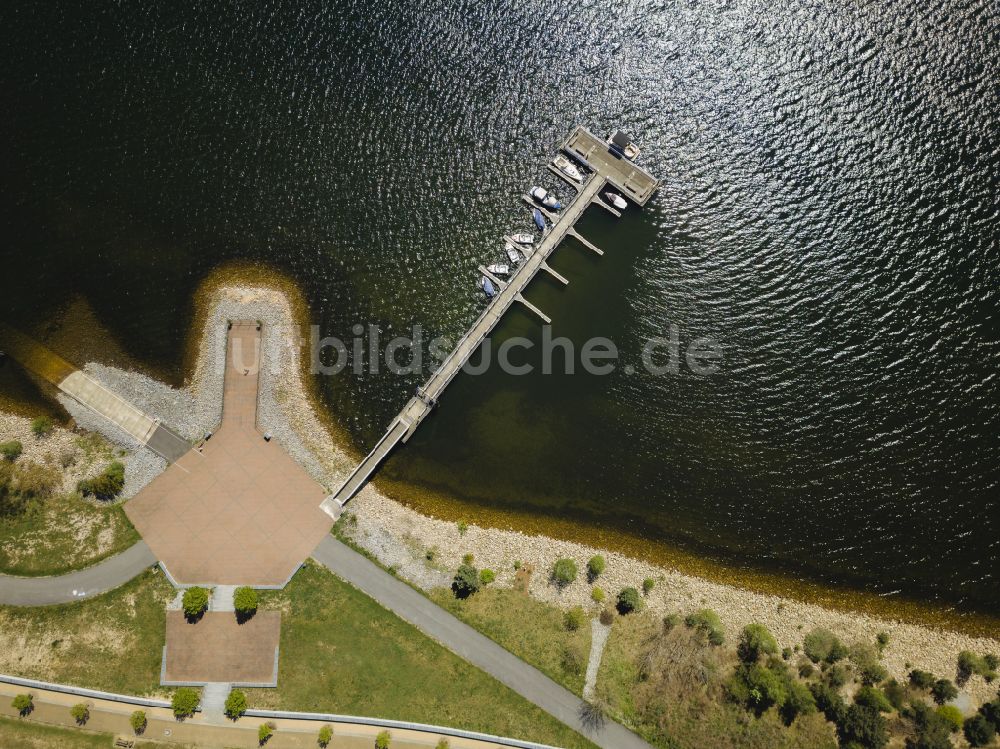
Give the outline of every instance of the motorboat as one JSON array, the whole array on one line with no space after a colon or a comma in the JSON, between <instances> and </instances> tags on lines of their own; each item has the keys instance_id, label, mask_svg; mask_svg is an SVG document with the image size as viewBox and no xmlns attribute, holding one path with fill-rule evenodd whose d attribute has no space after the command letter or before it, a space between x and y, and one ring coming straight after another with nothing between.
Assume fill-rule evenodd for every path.
<instances>
[{"instance_id":1,"label":"motorboat","mask_svg":"<svg viewBox=\"0 0 1000 749\"><path fill-rule=\"evenodd\" d=\"M493 282L487 276L482 276L480 283L480 287L488 299L491 299L497 295L497 289Z\"/></svg>"},{"instance_id":2,"label":"motorboat","mask_svg":"<svg viewBox=\"0 0 1000 749\"><path fill-rule=\"evenodd\" d=\"M568 158L560 154L553 159L553 166L570 179L577 183L582 183L584 179L583 175L580 171Z\"/></svg>"},{"instance_id":3,"label":"motorboat","mask_svg":"<svg viewBox=\"0 0 1000 749\"><path fill-rule=\"evenodd\" d=\"M540 186L531 187L530 193L531 197L543 206L551 210L562 210L562 205L556 196L550 193Z\"/></svg>"},{"instance_id":4,"label":"motorboat","mask_svg":"<svg viewBox=\"0 0 1000 749\"><path fill-rule=\"evenodd\" d=\"M488 271L495 276L506 276L510 274L510 266L502 263L497 263L487 266Z\"/></svg>"},{"instance_id":5,"label":"motorboat","mask_svg":"<svg viewBox=\"0 0 1000 749\"><path fill-rule=\"evenodd\" d=\"M634 143L629 135L625 131L617 130L608 137L607 141L610 153L619 158L623 157L630 161L635 161L640 154L640 149Z\"/></svg>"},{"instance_id":6,"label":"motorboat","mask_svg":"<svg viewBox=\"0 0 1000 749\"><path fill-rule=\"evenodd\" d=\"M511 240L517 244L528 245L533 245L535 239L533 235L529 233L516 233L511 236Z\"/></svg>"},{"instance_id":7,"label":"motorboat","mask_svg":"<svg viewBox=\"0 0 1000 749\"><path fill-rule=\"evenodd\" d=\"M615 208L621 211L626 209L628 205L627 201L622 196L610 191L604 193L605 200Z\"/></svg>"},{"instance_id":8,"label":"motorboat","mask_svg":"<svg viewBox=\"0 0 1000 749\"><path fill-rule=\"evenodd\" d=\"M505 247L506 253L511 263L516 265L523 261L524 257L519 250L508 244Z\"/></svg>"},{"instance_id":9,"label":"motorboat","mask_svg":"<svg viewBox=\"0 0 1000 749\"><path fill-rule=\"evenodd\" d=\"M536 209L533 210L533 217L536 225L540 230L544 231L546 227L546 222L544 217L540 210Z\"/></svg>"}]
</instances>

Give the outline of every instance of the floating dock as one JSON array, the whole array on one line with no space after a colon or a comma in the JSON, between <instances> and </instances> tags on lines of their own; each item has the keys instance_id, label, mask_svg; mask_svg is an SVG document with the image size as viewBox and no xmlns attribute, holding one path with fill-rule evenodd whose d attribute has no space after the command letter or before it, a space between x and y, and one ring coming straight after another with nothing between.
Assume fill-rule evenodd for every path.
<instances>
[{"instance_id":1,"label":"floating dock","mask_svg":"<svg viewBox=\"0 0 1000 749\"><path fill-rule=\"evenodd\" d=\"M635 204L643 207L657 188L660 182L622 154L622 149L596 136L580 125L560 146L561 151L585 170L584 181L578 184L550 164L549 169L572 187L577 194L566 202L562 211L552 212L538 205L527 195L522 196L529 212L538 208L550 222L539 241L531 247L516 245L508 237L507 242L527 256L507 280L497 279L480 266L479 271L495 283L499 291L446 358L397 415L375 447L338 489L323 502L322 507L330 516L338 517L347 501L360 490L395 446L409 438L437 404L444 391L505 313L516 303L521 304L547 324L552 320L524 298L522 293L539 271L547 272L564 285L569 282L547 265L548 257L569 236L593 252L603 256L603 251L576 232L574 226L590 205L597 205L617 216L622 215L604 200L603 194L611 189Z\"/></svg>"}]
</instances>

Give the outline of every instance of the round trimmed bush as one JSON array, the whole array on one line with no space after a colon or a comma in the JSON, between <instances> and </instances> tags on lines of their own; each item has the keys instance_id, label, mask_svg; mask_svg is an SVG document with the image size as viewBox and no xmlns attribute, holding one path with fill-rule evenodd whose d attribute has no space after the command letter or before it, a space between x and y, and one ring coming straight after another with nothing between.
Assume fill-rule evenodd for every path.
<instances>
[{"instance_id":1,"label":"round trimmed bush","mask_svg":"<svg viewBox=\"0 0 1000 749\"><path fill-rule=\"evenodd\" d=\"M26 693L22 693L15 696L11 704L14 709L22 716L29 714L33 709L33 695Z\"/></svg>"},{"instance_id":2,"label":"round trimmed bush","mask_svg":"<svg viewBox=\"0 0 1000 749\"><path fill-rule=\"evenodd\" d=\"M70 712L75 722L79 725L84 725L90 717L89 708L87 704L83 703L77 703L71 707Z\"/></svg>"},{"instance_id":3,"label":"round trimmed bush","mask_svg":"<svg viewBox=\"0 0 1000 749\"><path fill-rule=\"evenodd\" d=\"M192 587L185 590L182 600L182 606L185 616L189 619L195 620L201 617L207 609L210 596L208 589L201 587Z\"/></svg>"},{"instance_id":4,"label":"round trimmed bush","mask_svg":"<svg viewBox=\"0 0 1000 749\"><path fill-rule=\"evenodd\" d=\"M375 742L376 749L389 749L391 741L391 733L387 730L382 730L377 736Z\"/></svg>"},{"instance_id":5,"label":"round trimmed bush","mask_svg":"<svg viewBox=\"0 0 1000 749\"><path fill-rule=\"evenodd\" d=\"M188 687L181 687L176 690L173 696L171 705L173 713L177 718L183 718L193 715L197 708L200 700L200 695L195 689Z\"/></svg>"},{"instance_id":6,"label":"round trimmed bush","mask_svg":"<svg viewBox=\"0 0 1000 749\"><path fill-rule=\"evenodd\" d=\"M135 710L130 717L130 724L135 734L140 735L145 731L148 723L146 713L142 710Z\"/></svg>"},{"instance_id":7,"label":"round trimmed bush","mask_svg":"<svg viewBox=\"0 0 1000 749\"><path fill-rule=\"evenodd\" d=\"M257 591L251 587L247 586L242 586L235 589L233 598L235 611L240 621L245 621L252 617L256 612L259 604L259 597Z\"/></svg>"},{"instance_id":8,"label":"round trimmed bush","mask_svg":"<svg viewBox=\"0 0 1000 749\"><path fill-rule=\"evenodd\" d=\"M626 587L621 590L617 596L616 607L620 615L625 615L634 611L641 605L641 600L638 591L632 587Z\"/></svg>"},{"instance_id":9,"label":"round trimmed bush","mask_svg":"<svg viewBox=\"0 0 1000 749\"><path fill-rule=\"evenodd\" d=\"M493 583L496 578L496 574L493 570L489 569L483 569L479 574L480 581L483 585L487 585Z\"/></svg>"},{"instance_id":10,"label":"round trimmed bush","mask_svg":"<svg viewBox=\"0 0 1000 749\"><path fill-rule=\"evenodd\" d=\"M931 694L935 702L939 705L941 705L958 696L958 691L955 685L949 679L939 679L931 686Z\"/></svg>"},{"instance_id":11,"label":"round trimmed bush","mask_svg":"<svg viewBox=\"0 0 1000 749\"><path fill-rule=\"evenodd\" d=\"M228 695L225 702L225 714L231 719L235 721L246 712L248 705L246 696L244 692L238 689L234 689Z\"/></svg>"},{"instance_id":12,"label":"round trimmed bush","mask_svg":"<svg viewBox=\"0 0 1000 749\"><path fill-rule=\"evenodd\" d=\"M572 559L564 558L556 561L553 567L552 574L552 578L554 582L561 587L568 585L574 581L578 574L577 564Z\"/></svg>"},{"instance_id":13,"label":"round trimmed bush","mask_svg":"<svg viewBox=\"0 0 1000 749\"><path fill-rule=\"evenodd\" d=\"M324 749L327 747L332 740L334 734L332 726L324 725L319 730L317 738L317 742L320 747Z\"/></svg>"},{"instance_id":14,"label":"round trimmed bush","mask_svg":"<svg viewBox=\"0 0 1000 749\"><path fill-rule=\"evenodd\" d=\"M594 602L599 604L603 602L605 598L605 594L602 588L595 586L591 592L591 598Z\"/></svg>"}]
</instances>

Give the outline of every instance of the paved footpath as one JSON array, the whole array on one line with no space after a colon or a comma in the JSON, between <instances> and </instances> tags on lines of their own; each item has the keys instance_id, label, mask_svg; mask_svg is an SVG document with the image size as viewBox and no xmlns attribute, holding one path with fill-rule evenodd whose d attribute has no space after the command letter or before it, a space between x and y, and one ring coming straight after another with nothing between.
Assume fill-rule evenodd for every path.
<instances>
[{"instance_id":1,"label":"paved footpath","mask_svg":"<svg viewBox=\"0 0 1000 749\"><path fill-rule=\"evenodd\" d=\"M0 575L0 605L30 606L48 605L82 600L115 588L132 579L156 563L156 559L146 542L140 541L127 550L87 568L62 575L49 577L17 577Z\"/></svg>"},{"instance_id":2,"label":"paved footpath","mask_svg":"<svg viewBox=\"0 0 1000 749\"><path fill-rule=\"evenodd\" d=\"M581 699L471 627L451 615L405 583L391 575L332 536L326 536L313 553L313 557L339 577L345 580L464 659L486 672L604 749L653 749L650 745L618 723L606 721L598 728L586 726L580 716L584 704Z\"/></svg>"}]
</instances>

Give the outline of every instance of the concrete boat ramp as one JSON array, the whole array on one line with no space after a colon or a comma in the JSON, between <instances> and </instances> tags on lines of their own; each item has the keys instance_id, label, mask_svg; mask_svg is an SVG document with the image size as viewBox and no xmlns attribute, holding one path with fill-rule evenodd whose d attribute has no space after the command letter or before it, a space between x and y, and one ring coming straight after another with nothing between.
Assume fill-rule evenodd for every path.
<instances>
[{"instance_id":1,"label":"concrete boat ramp","mask_svg":"<svg viewBox=\"0 0 1000 749\"><path fill-rule=\"evenodd\" d=\"M588 249L600 255L604 252L580 235L573 227L591 205L598 205L618 217L622 214L604 201L604 192L612 190L639 206L644 206L659 185L658 180L624 156L621 146L599 138L581 125L562 143L560 150L584 170L584 181L579 185L550 163L547 168L574 189L575 193L560 212L547 211L527 195L521 195L529 211L540 209L549 224L538 242L531 248L515 244L509 236L504 241L526 256L507 281L498 278L481 266L477 269L495 284L499 291L438 368L418 390L392 422L384 435L335 493L325 499L321 507L334 518L339 517L346 502L360 490L395 446L407 440L437 404L444 391L505 313L516 303L521 304L547 325L552 319L524 298L523 292L539 271L548 273L563 285L569 281L548 266L547 259L567 237L571 237Z\"/></svg>"}]
</instances>

